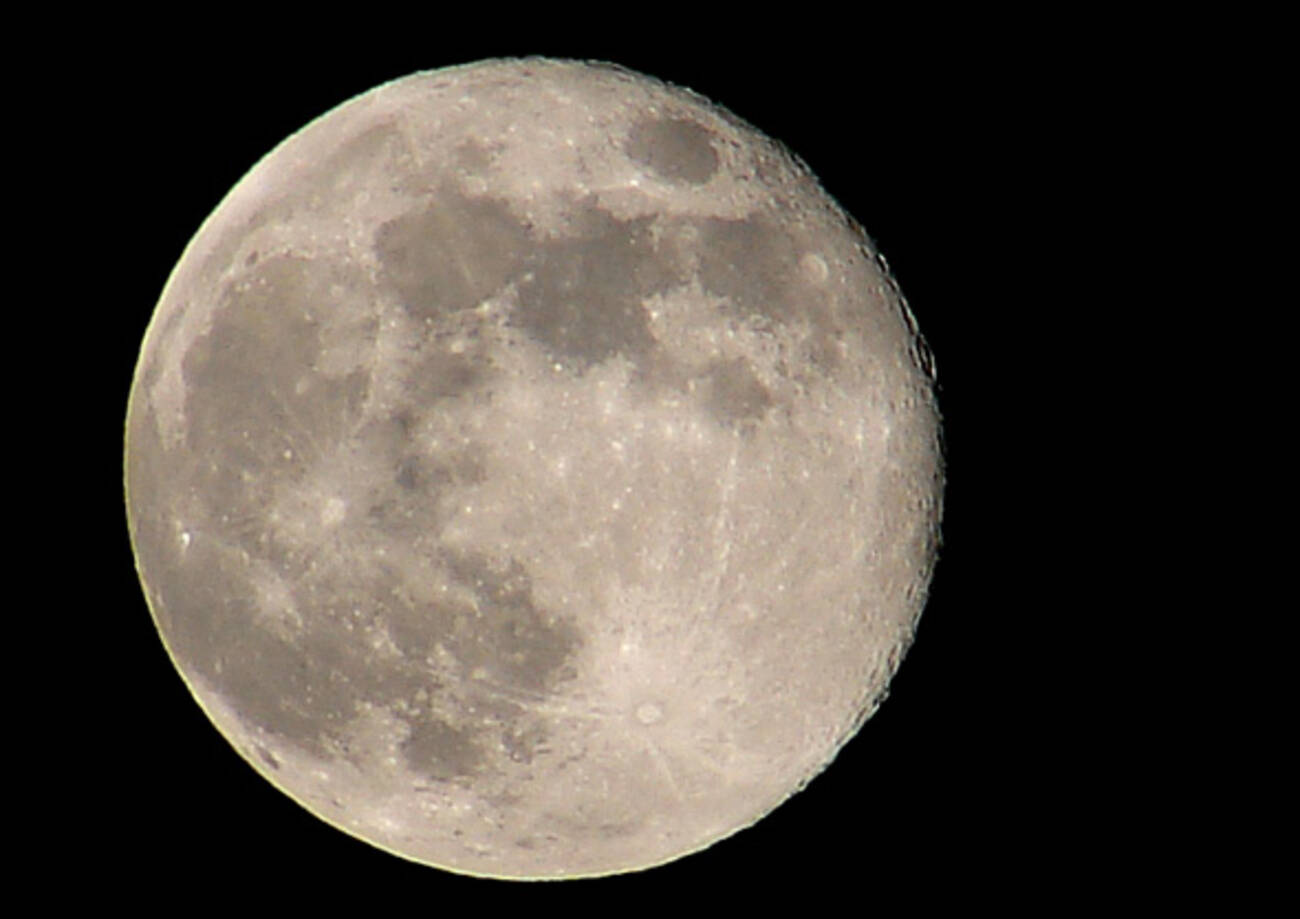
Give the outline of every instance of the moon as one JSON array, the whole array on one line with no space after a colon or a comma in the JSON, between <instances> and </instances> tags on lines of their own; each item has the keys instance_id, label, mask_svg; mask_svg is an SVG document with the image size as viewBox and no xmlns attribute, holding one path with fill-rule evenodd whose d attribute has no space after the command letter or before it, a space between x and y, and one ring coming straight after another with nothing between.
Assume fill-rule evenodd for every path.
<instances>
[{"instance_id":1,"label":"moon","mask_svg":"<svg viewBox=\"0 0 1300 919\"><path fill-rule=\"evenodd\" d=\"M129 399L125 458L127 519L143 590L165 648L201 708L236 751L274 786L326 823L397 856L459 873L513 879L577 878L641 870L704 848L760 820L821 772L880 704L914 634L937 552L944 481L932 362L904 299L871 241L792 153L697 94L612 65L529 58L491 61L404 77L348 101L281 143L239 182L195 235L169 279L145 336Z\"/></svg>"}]
</instances>

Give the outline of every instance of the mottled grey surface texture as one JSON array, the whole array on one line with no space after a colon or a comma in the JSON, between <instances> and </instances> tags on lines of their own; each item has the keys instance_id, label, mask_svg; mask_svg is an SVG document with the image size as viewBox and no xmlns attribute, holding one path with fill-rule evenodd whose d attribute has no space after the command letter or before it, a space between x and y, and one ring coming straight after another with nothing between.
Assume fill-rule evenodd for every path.
<instances>
[{"instance_id":1,"label":"mottled grey surface texture","mask_svg":"<svg viewBox=\"0 0 1300 919\"><path fill-rule=\"evenodd\" d=\"M759 819L824 767L881 699L919 616L937 537L941 485L933 393L906 310L866 239L790 156L737 120L688 93L613 67L539 61L496 62L413 76L354 99L283 143L236 187L190 245L167 286L145 341L129 407L127 508L142 581L162 638L195 696L224 735L271 782L329 823L400 855L458 871L507 877L569 877L639 869L699 848Z\"/></svg>"}]
</instances>

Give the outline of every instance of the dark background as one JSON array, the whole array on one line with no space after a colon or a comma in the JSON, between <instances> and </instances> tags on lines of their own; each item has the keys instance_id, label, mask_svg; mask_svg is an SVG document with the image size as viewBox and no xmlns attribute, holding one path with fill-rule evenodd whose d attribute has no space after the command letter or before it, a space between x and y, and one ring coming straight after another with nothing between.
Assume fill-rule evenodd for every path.
<instances>
[{"instance_id":1,"label":"dark background","mask_svg":"<svg viewBox=\"0 0 1300 919\"><path fill-rule=\"evenodd\" d=\"M1080 799L1089 784L1074 743L1061 739L1067 715L1055 666L1069 637L1060 600L1043 609L1044 560L1052 539L1040 526L1059 444L1045 431L1046 371L1067 331L1057 312L1058 282L1043 279L1052 226L1042 215L1061 207L1074 182L1052 165L1078 139L1058 115L1074 101L1074 79L1055 64L1052 34L1030 53L1003 36L998 23L945 23L905 32L840 23L792 9L790 25L758 44L723 31L688 39L674 29L584 40L537 35L471 40L402 36L402 23L338 32L316 43L241 37L193 48L178 26L176 40L108 45L83 86L90 136L105 173L93 179L92 231L105 257L102 309L89 335L102 369L93 399L95 469L102 475L102 576L92 587L98 603L86 645L98 664L85 700L96 747L94 774L67 848L106 868L100 883L129 893L150 877L200 891L377 890L438 904L450 896L474 895L484 907L527 898L539 905L680 891L804 893L810 903L851 895L961 896L979 891L1035 889L1085 849ZM239 178L287 135L350 97L410 72L494 57L532 54L611 61L696 90L795 150L883 250L936 358L948 462L943 550L920 630L884 705L823 775L756 826L693 856L637 875L540 887L463 878L405 862L333 830L277 792L238 757L194 704L163 651L135 577L120 495L121 426L138 347L161 289L188 240Z\"/></svg>"}]
</instances>

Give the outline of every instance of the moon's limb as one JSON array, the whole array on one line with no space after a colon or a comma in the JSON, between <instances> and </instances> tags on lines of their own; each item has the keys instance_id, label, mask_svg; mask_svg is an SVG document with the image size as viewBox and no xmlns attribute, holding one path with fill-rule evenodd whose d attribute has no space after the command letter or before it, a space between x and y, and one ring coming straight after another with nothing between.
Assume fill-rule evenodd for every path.
<instances>
[{"instance_id":1,"label":"moon's limb","mask_svg":"<svg viewBox=\"0 0 1300 919\"><path fill-rule=\"evenodd\" d=\"M865 238L791 156L744 124L688 93L613 67L534 60L495 62L412 76L352 100L286 141L246 176L198 233L169 282L145 341L128 412L127 502L139 570L164 643L202 707L255 769L322 819L401 856L467 873L512 877L567 877L633 870L690 852L757 820L821 770L879 702L917 623L935 551L941 486L932 380L907 309Z\"/></svg>"}]
</instances>

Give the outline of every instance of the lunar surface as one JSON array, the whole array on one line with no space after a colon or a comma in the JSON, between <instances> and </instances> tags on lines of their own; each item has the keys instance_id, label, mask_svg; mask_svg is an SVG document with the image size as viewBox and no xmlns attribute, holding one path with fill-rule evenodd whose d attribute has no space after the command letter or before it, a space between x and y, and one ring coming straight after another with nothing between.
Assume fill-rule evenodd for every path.
<instances>
[{"instance_id":1,"label":"lunar surface","mask_svg":"<svg viewBox=\"0 0 1300 919\"><path fill-rule=\"evenodd\" d=\"M148 330L128 403L126 463L128 517L139 571L158 630L181 676L216 727L264 778L327 823L399 856L462 873L509 878L579 877L644 869L701 848L759 820L823 769L881 701L919 618L938 540L942 479L931 365L907 308L870 242L795 158L737 118L687 91L608 65L501 60L405 77L345 103L279 145L234 188L193 239L169 280Z\"/></svg>"}]
</instances>

